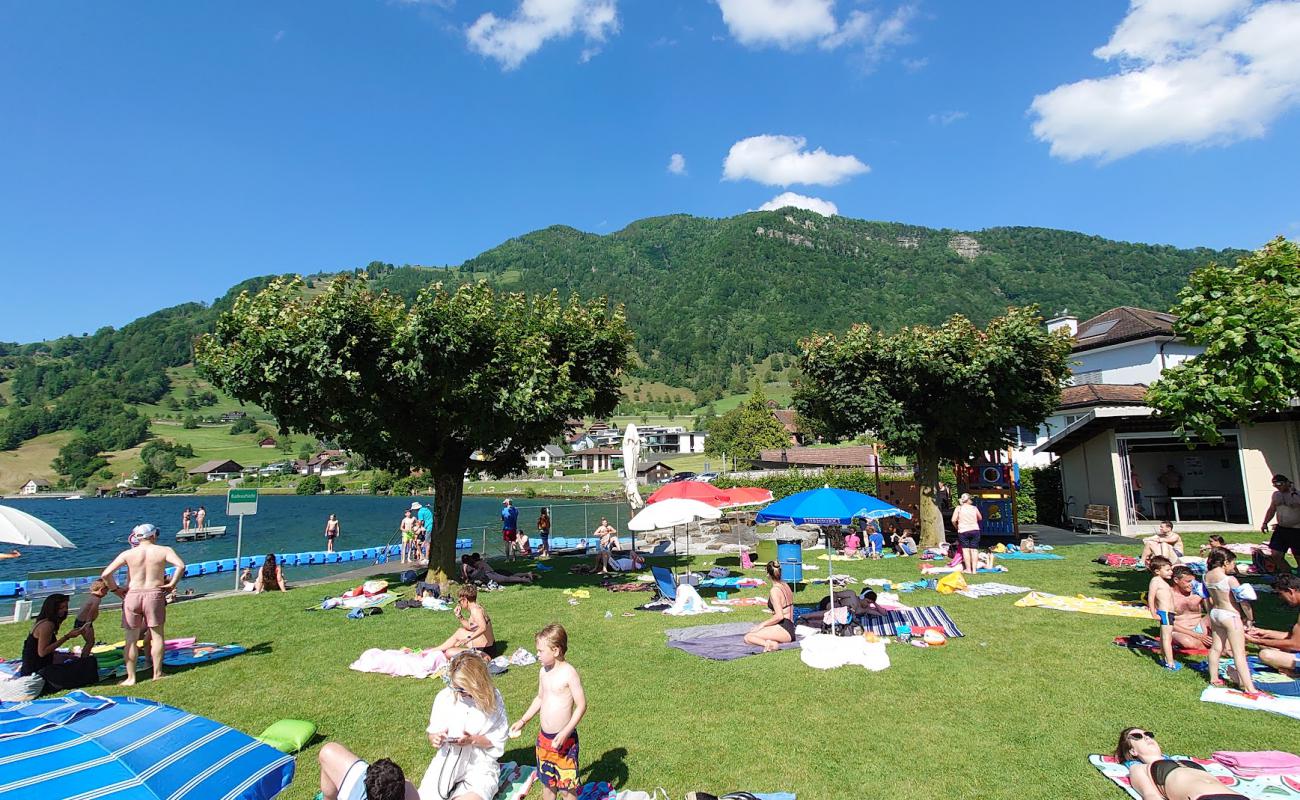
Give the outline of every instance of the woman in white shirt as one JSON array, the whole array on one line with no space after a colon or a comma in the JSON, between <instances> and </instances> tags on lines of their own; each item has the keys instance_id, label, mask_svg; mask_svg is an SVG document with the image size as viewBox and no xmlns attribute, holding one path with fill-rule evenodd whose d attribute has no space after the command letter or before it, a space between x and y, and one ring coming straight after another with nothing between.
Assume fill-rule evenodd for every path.
<instances>
[{"instance_id":1,"label":"woman in white shirt","mask_svg":"<svg viewBox=\"0 0 1300 800\"><path fill-rule=\"evenodd\" d=\"M484 659L476 653L463 653L452 660L449 667L448 686L440 691L434 700L427 729L429 741L438 751L429 766L419 788L420 800L492 800L499 787L500 769L498 761L503 752L508 730L508 723L502 697L491 681Z\"/></svg>"}]
</instances>

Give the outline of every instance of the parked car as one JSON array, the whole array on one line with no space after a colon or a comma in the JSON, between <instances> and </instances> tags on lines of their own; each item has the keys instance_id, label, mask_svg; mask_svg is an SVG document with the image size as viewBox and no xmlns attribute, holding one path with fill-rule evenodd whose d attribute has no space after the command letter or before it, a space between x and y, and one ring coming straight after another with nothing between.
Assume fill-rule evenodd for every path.
<instances>
[{"instance_id":1,"label":"parked car","mask_svg":"<svg viewBox=\"0 0 1300 800\"><path fill-rule=\"evenodd\" d=\"M692 479L699 482L711 482L719 477L719 474L715 472L704 472Z\"/></svg>"},{"instance_id":2,"label":"parked car","mask_svg":"<svg viewBox=\"0 0 1300 800\"><path fill-rule=\"evenodd\" d=\"M696 479L696 473L688 471L676 472L669 480L669 483Z\"/></svg>"}]
</instances>

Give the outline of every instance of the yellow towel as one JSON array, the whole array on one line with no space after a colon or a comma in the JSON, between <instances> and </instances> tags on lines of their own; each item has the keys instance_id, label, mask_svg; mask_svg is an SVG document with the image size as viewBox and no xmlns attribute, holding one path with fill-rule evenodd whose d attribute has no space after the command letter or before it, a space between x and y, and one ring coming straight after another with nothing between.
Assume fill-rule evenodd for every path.
<instances>
[{"instance_id":1,"label":"yellow towel","mask_svg":"<svg viewBox=\"0 0 1300 800\"><path fill-rule=\"evenodd\" d=\"M590 591L585 589L567 589L562 592L564 594L577 599L590 599L591 595Z\"/></svg>"},{"instance_id":2,"label":"yellow towel","mask_svg":"<svg viewBox=\"0 0 1300 800\"><path fill-rule=\"evenodd\" d=\"M1020 607L1038 607L1056 610L1132 618L1151 619L1150 613L1145 606L1104 599L1088 597L1083 595L1069 597L1037 592L1032 592L1013 604Z\"/></svg>"}]
</instances>

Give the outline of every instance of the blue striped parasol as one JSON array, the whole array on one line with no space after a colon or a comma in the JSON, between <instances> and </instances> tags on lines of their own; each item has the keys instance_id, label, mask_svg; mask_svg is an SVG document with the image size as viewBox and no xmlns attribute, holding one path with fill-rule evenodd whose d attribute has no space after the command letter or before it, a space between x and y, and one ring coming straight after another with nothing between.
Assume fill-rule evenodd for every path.
<instances>
[{"instance_id":1,"label":"blue striped parasol","mask_svg":"<svg viewBox=\"0 0 1300 800\"><path fill-rule=\"evenodd\" d=\"M228 726L151 700L125 697L108 698L73 692L64 697L0 705L0 797L5 800L62 798L66 800L269 800L289 785L294 773L294 759Z\"/></svg>"},{"instance_id":2,"label":"blue striped parasol","mask_svg":"<svg viewBox=\"0 0 1300 800\"><path fill-rule=\"evenodd\" d=\"M856 518L867 518L876 519L895 516L910 518L911 514L865 493L827 487L798 493L782 499L762 509L757 516L757 522L787 521L797 524L832 525L848 525Z\"/></svg>"}]
</instances>

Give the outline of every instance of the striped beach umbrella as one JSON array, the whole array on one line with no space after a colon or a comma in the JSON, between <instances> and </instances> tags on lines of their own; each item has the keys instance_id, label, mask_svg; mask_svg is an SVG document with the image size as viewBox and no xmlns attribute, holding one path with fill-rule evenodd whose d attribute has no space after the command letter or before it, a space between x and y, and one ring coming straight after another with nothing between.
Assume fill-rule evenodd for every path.
<instances>
[{"instance_id":1,"label":"striped beach umbrella","mask_svg":"<svg viewBox=\"0 0 1300 800\"><path fill-rule=\"evenodd\" d=\"M294 774L294 759L228 726L151 700L125 697L104 698L77 691L63 697L0 705L0 799L123 800L269 800L288 786Z\"/></svg>"}]
</instances>

